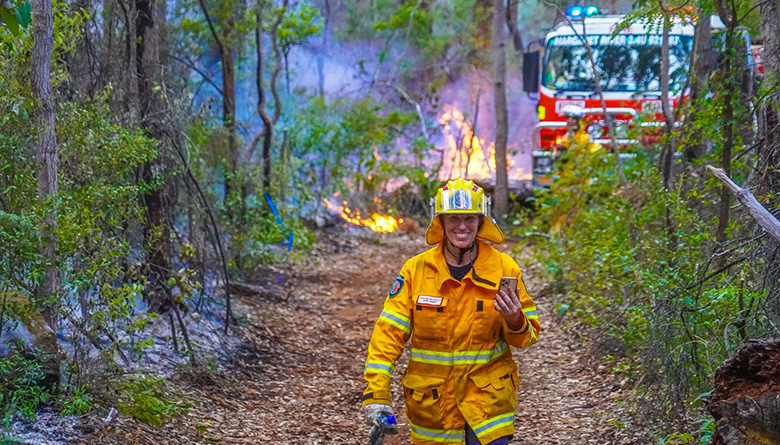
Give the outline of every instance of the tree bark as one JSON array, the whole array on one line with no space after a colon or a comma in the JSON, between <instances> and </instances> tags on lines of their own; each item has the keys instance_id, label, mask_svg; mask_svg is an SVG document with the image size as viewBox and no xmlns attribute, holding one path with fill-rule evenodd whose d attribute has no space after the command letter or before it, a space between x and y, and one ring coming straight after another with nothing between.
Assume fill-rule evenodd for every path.
<instances>
[{"instance_id":1,"label":"tree bark","mask_svg":"<svg viewBox=\"0 0 780 445\"><path fill-rule=\"evenodd\" d=\"M226 42L220 53L221 61L223 88L223 124L228 132L228 140L227 161L229 168L229 174L235 173L238 166L238 157L236 137L236 119L235 74L234 56L230 40L231 30L234 29L233 19L229 19L223 31L223 42ZM226 198L229 193L232 183L230 180L226 182Z\"/></svg>"},{"instance_id":2,"label":"tree bark","mask_svg":"<svg viewBox=\"0 0 780 445\"><path fill-rule=\"evenodd\" d=\"M328 39L330 27L330 17L331 13L330 0L324 0L324 9L323 28L320 49L317 53L316 59L317 63L318 83L318 90L320 98L324 98L325 92L325 75L324 64L325 52L328 46Z\"/></svg>"},{"instance_id":3,"label":"tree bark","mask_svg":"<svg viewBox=\"0 0 780 445\"><path fill-rule=\"evenodd\" d=\"M235 26L235 17L228 17L220 33L216 29L204 0L199 0L199 4L204 14L212 36L219 52L221 64L222 82L223 127L228 131L228 144L226 158L227 170L226 174L228 178L225 183L225 200L236 186L231 178L237 169L238 163L238 155L236 135L235 74L233 43L236 31Z\"/></svg>"},{"instance_id":4,"label":"tree bark","mask_svg":"<svg viewBox=\"0 0 780 445\"><path fill-rule=\"evenodd\" d=\"M663 172L663 186L667 191L671 189L673 173L672 171L674 156L676 149L676 145L674 128L675 120L669 102L670 74L669 45L669 32L671 25L670 14L666 12L663 3L659 2L662 11L664 11L663 18L660 79L661 98L661 105L665 123L664 131L665 135L665 141L662 172Z\"/></svg>"},{"instance_id":5,"label":"tree bark","mask_svg":"<svg viewBox=\"0 0 780 445\"><path fill-rule=\"evenodd\" d=\"M725 56L721 68L721 79L725 90L723 95L722 130L721 142L722 146L721 157L721 167L727 176L731 176L731 162L734 133L734 96L738 93L732 71L732 58L736 51L736 41L735 30L737 25L733 22L734 18L729 16L728 7L725 0L719 0L717 6L720 14L727 26L725 48ZM726 231L728 226L730 209L730 193L726 186L722 186L720 194L720 204L718 214L718 225L716 231L716 241L723 244L727 239ZM723 256L719 259L724 262L728 259Z\"/></svg>"},{"instance_id":6,"label":"tree bark","mask_svg":"<svg viewBox=\"0 0 780 445\"><path fill-rule=\"evenodd\" d=\"M156 0L136 0L136 31L137 39L135 64L137 76L140 105L140 122L150 136L158 140L162 139L163 106L159 93L154 92L154 85L162 83L162 74L160 60L160 28L158 21L163 19ZM150 184L161 182L160 186L147 193L141 198L146 209L146 223L144 227L144 236L148 250L147 259L153 284L166 283L172 269L172 250L170 240L171 231L169 226L168 209L173 183L165 178L168 169L166 165L164 150L159 150L157 158L141 166L143 180ZM147 294L149 312L165 312L168 302L164 292L152 292Z\"/></svg>"},{"instance_id":7,"label":"tree bark","mask_svg":"<svg viewBox=\"0 0 780 445\"><path fill-rule=\"evenodd\" d=\"M475 30L474 39L474 50L476 56L487 53L491 50L491 25L492 7L491 3L495 3L495 0L476 0L473 7L474 12L473 14Z\"/></svg>"},{"instance_id":8,"label":"tree bark","mask_svg":"<svg viewBox=\"0 0 780 445\"><path fill-rule=\"evenodd\" d=\"M693 122L697 119L699 112L696 102L702 98L706 92L707 81L716 68L715 57L712 45L712 37L710 20L697 20L695 27L694 47L692 57L692 76L690 99L692 105L688 114L685 127L689 134L688 138L689 143L685 144L684 153L685 160L691 161L702 156L706 150L706 144L703 138L701 130L694 127ZM699 7L696 12L698 17L710 17L710 11Z\"/></svg>"},{"instance_id":9,"label":"tree bark","mask_svg":"<svg viewBox=\"0 0 780 445\"><path fill-rule=\"evenodd\" d=\"M496 178L496 187L493 194L494 204L494 214L501 222L508 209L508 183L507 160L508 116L506 90L506 61L504 31L504 0L493 0L493 15L491 48L494 97L494 112L496 121L495 144Z\"/></svg>"},{"instance_id":10,"label":"tree bark","mask_svg":"<svg viewBox=\"0 0 780 445\"><path fill-rule=\"evenodd\" d=\"M715 177L722 183L724 188L734 194L738 201L742 204L761 227L777 240L780 241L780 221L758 202L749 189L739 187L731 180L724 170L716 168L708 165L707 168L711 174Z\"/></svg>"},{"instance_id":11,"label":"tree bark","mask_svg":"<svg viewBox=\"0 0 780 445\"><path fill-rule=\"evenodd\" d=\"M59 355L56 333L59 327L59 293L61 286L61 280L57 262L57 226L56 197L58 193L58 152L55 129L55 106L51 94L51 64L53 52L53 8L51 0L37 0L32 2L33 26L33 42L31 68L32 92L38 106L35 113L37 136L38 190L39 203L42 207L51 206L42 222L41 233L41 253L46 264L46 268L42 284L38 290L37 300L38 306L51 332L38 346L44 354L44 373L47 384L56 387L60 382Z\"/></svg>"},{"instance_id":12,"label":"tree bark","mask_svg":"<svg viewBox=\"0 0 780 445\"><path fill-rule=\"evenodd\" d=\"M519 30L517 24L519 0L507 0L506 17L506 23L512 38L513 45L516 52L520 54L524 54L524 44Z\"/></svg>"},{"instance_id":13,"label":"tree bark","mask_svg":"<svg viewBox=\"0 0 780 445\"><path fill-rule=\"evenodd\" d=\"M769 0L760 3L759 12L761 34L764 40L764 48L762 56L764 71L765 87L771 88L777 85L780 80L780 38L780 3L776 0ZM774 100L774 104L776 108L780 105L780 98L775 96Z\"/></svg>"},{"instance_id":14,"label":"tree bark","mask_svg":"<svg viewBox=\"0 0 780 445\"><path fill-rule=\"evenodd\" d=\"M708 410L717 422L717 427L711 443L715 445L755 445L780 443L780 424L778 420L780 413L780 372L780 340L749 340L735 355L724 362L715 372L714 390L707 403Z\"/></svg>"},{"instance_id":15,"label":"tree bark","mask_svg":"<svg viewBox=\"0 0 780 445\"><path fill-rule=\"evenodd\" d=\"M762 180L759 183L759 190L771 193L777 190L780 185L780 178L775 174L770 173L780 165L780 106L780 97L775 94L772 99L759 106L759 111L763 141L759 155L757 172ZM763 88L767 91L775 91L780 81L780 38L780 3L776 0L769 0L762 3L760 9L760 27L764 42L763 58L764 70Z\"/></svg>"},{"instance_id":16,"label":"tree bark","mask_svg":"<svg viewBox=\"0 0 780 445\"><path fill-rule=\"evenodd\" d=\"M270 189L272 170L271 154L273 131L273 126L279 119L281 115L281 104L277 87L277 81L282 69L282 54L277 41L277 30L284 16L280 13L270 28L270 35L274 56L275 65L270 80L270 89L274 102L274 116L270 117L266 108L266 94L263 81L264 61L264 54L262 44L262 29L264 18L264 8L263 1L259 0L255 9L257 25L255 32L257 65L256 76L256 86L258 94L257 112L264 124L262 132L257 135L250 144L245 161L249 162L260 137L262 136L263 142L262 154L263 158L263 186L266 190ZM284 5L286 8L289 0L284 0Z\"/></svg>"}]
</instances>

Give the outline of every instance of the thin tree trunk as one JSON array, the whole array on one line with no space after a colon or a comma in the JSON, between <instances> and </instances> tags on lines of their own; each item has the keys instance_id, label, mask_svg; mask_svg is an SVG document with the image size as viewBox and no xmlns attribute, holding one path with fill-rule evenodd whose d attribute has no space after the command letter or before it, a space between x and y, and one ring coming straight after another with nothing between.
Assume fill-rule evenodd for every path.
<instances>
[{"instance_id":1,"label":"thin tree trunk","mask_svg":"<svg viewBox=\"0 0 780 445\"><path fill-rule=\"evenodd\" d=\"M669 32L671 25L670 14L666 12L662 1L658 3L663 12L660 80L661 96L660 96L662 111L665 122L664 132L665 136L664 143L664 151L662 173L663 186L668 191L672 188L673 174L672 168L676 149L676 142L674 129L675 121L669 102L670 76L669 43Z\"/></svg>"},{"instance_id":2,"label":"thin tree trunk","mask_svg":"<svg viewBox=\"0 0 780 445\"><path fill-rule=\"evenodd\" d=\"M51 94L51 64L53 52L53 9L51 0L35 0L32 7L33 19L33 42L31 69L32 91L38 105L35 115L37 134L38 195L40 206L54 206L58 192L58 152L55 129L55 106ZM59 328L59 293L61 286L61 280L57 262L57 211L51 207L42 221L41 252L44 260L47 264L42 284L38 292L37 301L46 322L51 331L38 346L44 354L43 369L46 383L55 388L60 382L59 352L56 334Z\"/></svg>"},{"instance_id":3,"label":"thin tree trunk","mask_svg":"<svg viewBox=\"0 0 780 445\"><path fill-rule=\"evenodd\" d=\"M725 172L724 170L716 168L708 164L706 167L710 174L720 181L725 189L734 194L737 199L744 207L758 224L770 235L778 241L780 241L780 221L762 205L758 201L749 189L737 186Z\"/></svg>"},{"instance_id":4,"label":"thin tree trunk","mask_svg":"<svg viewBox=\"0 0 780 445\"><path fill-rule=\"evenodd\" d=\"M587 36L587 28L583 19L583 34L579 36L586 49L589 61L593 69L594 83L595 91L599 99L604 115L605 121L610 139L612 144L614 157L616 164L618 176L623 189L623 193L629 203L629 196L630 192L629 188L629 184L624 171L619 148L615 134L614 116L607 112L607 107L600 81L600 77L598 68L594 55L593 50L588 41ZM565 17L570 27L574 30L574 25L561 9L556 7L560 15Z\"/></svg>"},{"instance_id":5,"label":"thin tree trunk","mask_svg":"<svg viewBox=\"0 0 780 445\"><path fill-rule=\"evenodd\" d=\"M761 34L764 40L764 48L762 56L764 68L764 76L765 82L764 87L770 90L780 82L780 3L776 0L769 0L760 3L759 13ZM775 108L780 107L780 99L776 94L773 101Z\"/></svg>"},{"instance_id":6,"label":"thin tree trunk","mask_svg":"<svg viewBox=\"0 0 780 445\"><path fill-rule=\"evenodd\" d=\"M476 0L473 7L474 12L473 14L475 31L474 50L477 55L488 53L491 48L491 25L492 3L496 0ZM503 15L502 20L503 23Z\"/></svg>"},{"instance_id":7,"label":"thin tree trunk","mask_svg":"<svg viewBox=\"0 0 780 445\"><path fill-rule=\"evenodd\" d=\"M263 144L262 152L263 160L263 186L266 191L270 188L272 167L271 154L273 131L273 126L281 116L281 102L279 97L276 83L282 68L282 54L277 41L277 30L284 16L280 13L270 28L270 36L275 59L275 63L270 82L270 88L274 101L274 117L270 117L266 109L266 95L263 83L264 55L261 36L264 17L264 6L263 1L259 0L255 9L257 25L255 32L257 65L256 76L256 86L258 93L258 99L257 112L264 124L262 132ZM252 142L246 159L248 163L260 136L259 133ZM286 9L289 0L285 0L284 5Z\"/></svg>"},{"instance_id":8,"label":"thin tree trunk","mask_svg":"<svg viewBox=\"0 0 780 445\"><path fill-rule=\"evenodd\" d=\"M494 94L494 111L496 122L495 147L496 175L496 186L493 196L495 209L494 214L501 222L508 209L508 183L507 160L508 116L506 90L506 61L504 31L504 0L493 0L492 39L491 43L492 67Z\"/></svg>"},{"instance_id":9,"label":"thin tree trunk","mask_svg":"<svg viewBox=\"0 0 780 445\"><path fill-rule=\"evenodd\" d=\"M697 129L692 123L698 118L699 111L696 104L705 94L707 81L715 68L715 57L712 45L712 37L710 20L698 20L695 25L694 45L692 57L692 70L693 80L691 84L690 100L692 105L688 114L685 127L690 135L687 139L691 142L684 145L684 157L687 162L700 157L706 152L706 146L701 129ZM697 17L709 17L711 12L698 6L697 11Z\"/></svg>"},{"instance_id":10,"label":"thin tree trunk","mask_svg":"<svg viewBox=\"0 0 780 445\"><path fill-rule=\"evenodd\" d=\"M160 28L157 21L160 17L156 0L136 0L136 21L137 49L135 61L140 102L140 123L154 139L161 139L162 134L159 129L163 118L162 104L158 94L154 92L154 85L162 83L161 66L159 60ZM148 251L147 261L153 276L153 282L167 282L172 269L172 256L168 213L167 209L172 186L172 181L159 177L166 174L165 158L161 150L157 157L141 167L143 180L150 184L161 182L161 186L150 191L141 198L146 209L146 223L144 227L144 235ZM167 301L158 297L153 301L148 301L149 310L153 312L161 312ZM148 295L160 296L161 292L152 292Z\"/></svg>"},{"instance_id":11,"label":"thin tree trunk","mask_svg":"<svg viewBox=\"0 0 780 445\"><path fill-rule=\"evenodd\" d=\"M324 7L325 11L320 50L317 53L318 90L320 98L324 98L325 90L325 81L324 60L325 52L328 46L328 38L330 26L330 16L331 12L330 4L330 0L324 0Z\"/></svg>"},{"instance_id":12,"label":"thin tree trunk","mask_svg":"<svg viewBox=\"0 0 780 445\"><path fill-rule=\"evenodd\" d=\"M776 93L773 98L762 105L760 111L762 126L763 141L758 158L759 167L757 171L762 180L759 184L761 190L772 192L776 191L780 185L780 180L777 175L771 173L780 163L780 112L780 98ZM764 67L764 81L763 88L767 91L775 91L780 81L780 4L775 0L767 0L760 8L760 23L761 33L764 39L763 61Z\"/></svg>"},{"instance_id":13,"label":"thin tree trunk","mask_svg":"<svg viewBox=\"0 0 780 445\"><path fill-rule=\"evenodd\" d=\"M725 56L721 68L722 85L725 90L723 95L722 130L721 142L722 146L721 157L721 167L727 176L731 177L731 163L734 133L734 96L739 93L732 71L733 59L738 52L736 47L737 43L736 34L736 15L730 7L726 0L720 0L715 3L720 16L726 25ZM716 241L723 244L727 239L726 231L729 223L730 203L730 194L727 186L722 186L720 194L720 205L718 215L718 225L716 231ZM727 260L726 255L719 256L719 261L724 264Z\"/></svg>"},{"instance_id":14,"label":"thin tree trunk","mask_svg":"<svg viewBox=\"0 0 780 445\"><path fill-rule=\"evenodd\" d=\"M221 59L223 90L223 126L228 130L228 142L227 161L229 169L229 176L236 173L238 165L238 157L236 135L236 119L235 74L234 55L231 45L227 43L223 48L220 55ZM230 42L230 31L234 26L231 19L223 32L223 41ZM231 179L226 182L226 198L232 188L236 188Z\"/></svg>"},{"instance_id":15,"label":"thin tree trunk","mask_svg":"<svg viewBox=\"0 0 780 445\"><path fill-rule=\"evenodd\" d=\"M513 45L516 52L520 54L524 54L524 44L519 30L517 25L519 0L507 0L506 17L507 25L512 38Z\"/></svg>"},{"instance_id":16,"label":"thin tree trunk","mask_svg":"<svg viewBox=\"0 0 780 445\"><path fill-rule=\"evenodd\" d=\"M226 177L231 178L236 172L238 161L238 155L236 135L235 77L234 53L232 48L235 31L235 17L228 17L222 29L221 35L217 32L204 0L199 0L199 4L208 24L212 37L216 44L220 56L222 77L223 125L228 133L227 167ZM225 183L225 199L235 187L232 179L227 179Z\"/></svg>"}]
</instances>

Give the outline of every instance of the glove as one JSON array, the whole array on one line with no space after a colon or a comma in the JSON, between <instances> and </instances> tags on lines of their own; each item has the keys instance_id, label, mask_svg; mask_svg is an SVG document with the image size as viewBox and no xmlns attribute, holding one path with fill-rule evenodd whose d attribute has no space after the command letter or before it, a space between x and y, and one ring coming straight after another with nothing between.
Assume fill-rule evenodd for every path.
<instances>
[{"instance_id":1,"label":"glove","mask_svg":"<svg viewBox=\"0 0 780 445\"><path fill-rule=\"evenodd\" d=\"M387 424L381 419L384 417L394 416L393 408L389 405L381 404L371 404L366 405L364 414L365 416L366 422L371 428L369 435L370 445L380 445L383 443L385 434L398 434L398 430L393 422L392 426Z\"/></svg>"},{"instance_id":2,"label":"glove","mask_svg":"<svg viewBox=\"0 0 780 445\"><path fill-rule=\"evenodd\" d=\"M370 426L378 425L382 424L381 417L384 413L385 416L394 416L394 411L390 405L380 404L370 404L365 406L364 417L365 415L366 424Z\"/></svg>"}]
</instances>

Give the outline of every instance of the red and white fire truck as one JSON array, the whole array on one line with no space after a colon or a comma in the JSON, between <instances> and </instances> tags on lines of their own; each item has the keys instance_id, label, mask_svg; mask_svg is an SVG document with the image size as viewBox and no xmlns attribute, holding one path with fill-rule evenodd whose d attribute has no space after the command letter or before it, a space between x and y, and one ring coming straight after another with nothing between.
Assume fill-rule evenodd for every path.
<instances>
[{"instance_id":1,"label":"red and white fire truck","mask_svg":"<svg viewBox=\"0 0 780 445\"><path fill-rule=\"evenodd\" d=\"M612 145L605 130L604 112L599 98L595 91L593 68L582 39L586 37L593 51L608 112L615 118L618 143L622 148L636 141L627 140L627 128L636 126L632 121L642 111L654 117L656 122L645 122L645 127L662 126L660 76L662 35L660 24L634 23L613 36L616 27L624 19L624 15L599 15L596 7L571 7L567 11L569 19L556 25L546 36L543 47L538 51L526 53L524 59L524 90L529 93L538 93L538 123L534 129L532 140L534 157L533 168L535 186L550 185L554 148L566 130L566 120L561 113L566 106L575 105L585 109L589 132L595 140L605 146ZM669 32L670 84L669 100L673 106L686 94L683 90L692 52L694 28L693 23L677 20ZM714 36L726 28L718 16L711 16L710 21Z\"/></svg>"}]
</instances>

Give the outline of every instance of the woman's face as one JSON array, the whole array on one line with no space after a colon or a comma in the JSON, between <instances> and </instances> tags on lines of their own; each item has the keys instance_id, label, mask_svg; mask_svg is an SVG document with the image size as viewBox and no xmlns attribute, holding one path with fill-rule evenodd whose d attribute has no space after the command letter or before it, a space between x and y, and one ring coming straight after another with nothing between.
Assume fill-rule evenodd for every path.
<instances>
[{"instance_id":1,"label":"woman's face","mask_svg":"<svg viewBox=\"0 0 780 445\"><path fill-rule=\"evenodd\" d=\"M477 235L479 228L480 215L476 214L444 214L443 219L444 230L447 240L455 247L461 249L471 247Z\"/></svg>"}]
</instances>

